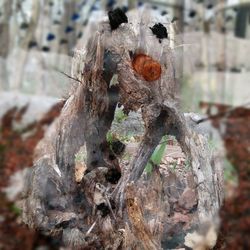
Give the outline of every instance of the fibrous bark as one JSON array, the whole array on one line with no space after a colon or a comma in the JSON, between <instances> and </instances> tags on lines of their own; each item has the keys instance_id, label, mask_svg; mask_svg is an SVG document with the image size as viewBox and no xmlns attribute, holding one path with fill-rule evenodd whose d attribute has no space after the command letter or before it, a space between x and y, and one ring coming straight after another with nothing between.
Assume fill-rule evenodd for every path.
<instances>
[{"instance_id":1,"label":"fibrous bark","mask_svg":"<svg viewBox=\"0 0 250 250\"><path fill-rule=\"evenodd\" d=\"M161 139L166 134L175 136L187 158L191 163L190 171L196 184L193 188L197 194L197 219L202 223L216 216L221 200L221 183L220 176L221 170L211 165L212 156L206 146L206 141L203 136L197 134L192 130L178 107L177 87L175 81L174 57L167 38L160 41L153 34L148 24L151 16L147 13L140 19L130 16L128 23L123 23L116 29L111 31L109 23L105 21L100 24L98 29L88 43L85 51L84 62L81 78L81 83L74 88L63 109L60 116L49 129L46 136L40 143L37 149L33 170L28 178L27 188L24 194L23 219L26 223L45 232L62 238L64 244L73 247L99 249L160 249L165 247L163 243L168 236L164 233L167 218L173 211L173 203L169 194L166 190L167 182L155 167L151 177L146 177L143 173L144 168ZM145 132L138 149L128 168L124 168L120 163L119 158L111 149L106 139L107 134L114 118L115 109L118 103L123 106L125 112L141 110L145 128ZM133 70L131 62L137 53L142 53L151 57L161 65L161 77L154 81L146 81ZM83 150L84 159L81 163L86 168L81 179L75 177L76 157L79 150ZM111 84L115 75L119 76L117 84Z\"/></svg>"}]
</instances>

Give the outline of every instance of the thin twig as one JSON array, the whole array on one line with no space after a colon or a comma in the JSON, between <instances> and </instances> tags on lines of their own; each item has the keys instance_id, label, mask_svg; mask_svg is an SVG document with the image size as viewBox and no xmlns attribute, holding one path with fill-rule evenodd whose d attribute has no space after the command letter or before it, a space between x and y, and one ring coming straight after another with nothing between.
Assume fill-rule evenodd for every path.
<instances>
[{"instance_id":1,"label":"thin twig","mask_svg":"<svg viewBox=\"0 0 250 250\"><path fill-rule=\"evenodd\" d=\"M114 220L116 221L116 217L111 206L109 199L106 193L105 196L106 197L104 197L107 203L109 208Z\"/></svg>"},{"instance_id":2,"label":"thin twig","mask_svg":"<svg viewBox=\"0 0 250 250\"><path fill-rule=\"evenodd\" d=\"M110 211L114 219L115 221L116 219L116 217L114 213L111 205L109 200L109 196L110 196L107 191L106 187L99 183L97 183L96 186L97 189L101 192L104 197L105 200L108 205Z\"/></svg>"},{"instance_id":3,"label":"thin twig","mask_svg":"<svg viewBox=\"0 0 250 250\"><path fill-rule=\"evenodd\" d=\"M59 70L57 71L64 75L68 77L68 78L78 82L81 83L82 83L80 80L73 77L72 77L66 73Z\"/></svg>"},{"instance_id":4,"label":"thin twig","mask_svg":"<svg viewBox=\"0 0 250 250\"><path fill-rule=\"evenodd\" d=\"M99 218L97 218L94 223L93 223L89 229L86 234L86 236L89 235L95 226Z\"/></svg>"}]
</instances>

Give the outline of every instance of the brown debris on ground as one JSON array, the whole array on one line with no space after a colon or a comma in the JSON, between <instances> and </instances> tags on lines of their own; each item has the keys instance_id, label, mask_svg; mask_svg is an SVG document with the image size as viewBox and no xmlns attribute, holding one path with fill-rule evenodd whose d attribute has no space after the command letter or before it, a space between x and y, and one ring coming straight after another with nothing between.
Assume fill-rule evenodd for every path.
<instances>
[{"instance_id":1,"label":"brown debris on ground","mask_svg":"<svg viewBox=\"0 0 250 250\"><path fill-rule=\"evenodd\" d=\"M43 136L45 131L46 126L50 125L54 119L58 116L64 103L58 103L51 108L44 116L41 120L28 125L20 131L13 129L13 122L19 122L29 106L24 106L23 108L19 109L15 107L7 111L1 120L0 143L0 190L7 186L10 176L14 174L17 171L32 166L34 149ZM45 245L51 249L57 249L55 243L50 239L33 230L29 229L21 223L20 215L21 211L16 207L14 203L7 201L4 193L0 191L0 249L6 250L33 249L37 246ZM23 136L27 133L31 133L27 136Z\"/></svg>"},{"instance_id":2,"label":"brown debris on ground","mask_svg":"<svg viewBox=\"0 0 250 250\"><path fill-rule=\"evenodd\" d=\"M213 119L213 125L219 129L221 123L224 123L226 128L221 134L223 138L228 160L233 164L237 171L238 177L238 186L234 195L230 198L225 200L224 206L221 209L221 218L222 218L220 235L216 250L217 249L225 249L229 250L242 249L250 249L250 242L249 238L250 232L250 199L249 201L250 193L249 194L250 186L250 113L250 109L242 107L238 107L227 113L231 108L230 106L219 104L210 104L210 107L215 106L219 113L224 113L224 117L217 117L217 119Z\"/></svg>"}]
</instances>

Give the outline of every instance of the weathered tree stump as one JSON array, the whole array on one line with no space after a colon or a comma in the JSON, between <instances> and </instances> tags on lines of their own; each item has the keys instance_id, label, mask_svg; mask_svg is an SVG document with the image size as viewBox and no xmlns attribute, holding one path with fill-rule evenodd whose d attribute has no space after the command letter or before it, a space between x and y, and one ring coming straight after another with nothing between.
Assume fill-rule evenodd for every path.
<instances>
[{"instance_id":1,"label":"weathered tree stump","mask_svg":"<svg viewBox=\"0 0 250 250\"><path fill-rule=\"evenodd\" d=\"M132 15L127 18L120 10L109 13L110 21L103 21L90 39L84 52L84 65L81 72L81 83L74 88L63 109L60 116L49 129L46 136L38 146L33 169L28 178L27 187L24 193L23 218L28 225L61 238L64 244L75 248L98 249L167 249L168 223L174 215L174 205L179 198L171 199L171 190L166 187L171 181L175 185L182 179L173 178L164 178L156 166L151 176L143 174L144 169L155 149L164 135L174 135L191 165L189 172L194 181L190 187L195 194L197 201L188 213L195 213L193 225L211 223L217 215L222 198L222 187L221 170L214 162L213 156L207 146L205 137L195 132L195 124L190 117L186 119L178 107L178 89L175 80L175 71L173 50L169 47L168 28L162 25L154 26L153 17L147 12L140 17ZM106 136L112 124L115 110L118 104L123 106L125 112L141 110L145 132L138 149L128 168L123 167L119 158L109 146ZM84 158L80 165L76 160L76 153L83 151ZM188 232L182 223L174 231ZM142 55L138 63L134 61L138 55ZM183 239L177 245L183 245ZM114 85L115 75L118 80Z\"/></svg>"}]
</instances>

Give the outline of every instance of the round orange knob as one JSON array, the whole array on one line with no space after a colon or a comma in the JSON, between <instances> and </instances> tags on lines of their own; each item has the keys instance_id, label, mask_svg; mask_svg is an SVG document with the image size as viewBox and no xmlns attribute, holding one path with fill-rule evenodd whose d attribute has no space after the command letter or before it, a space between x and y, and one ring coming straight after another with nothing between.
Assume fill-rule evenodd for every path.
<instances>
[{"instance_id":1,"label":"round orange knob","mask_svg":"<svg viewBox=\"0 0 250 250\"><path fill-rule=\"evenodd\" d=\"M161 64L156 61L149 56L143 54L139 54L135 56L132 63L133 69L147 81L153 81L159 79L161 75Z\"/></svg>"}]
</instances>

